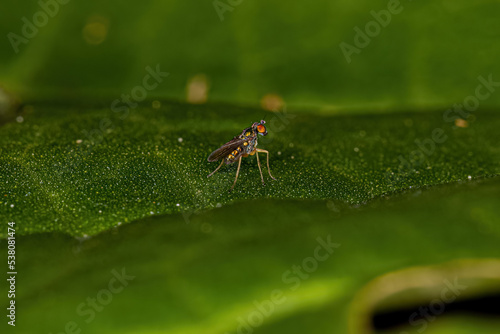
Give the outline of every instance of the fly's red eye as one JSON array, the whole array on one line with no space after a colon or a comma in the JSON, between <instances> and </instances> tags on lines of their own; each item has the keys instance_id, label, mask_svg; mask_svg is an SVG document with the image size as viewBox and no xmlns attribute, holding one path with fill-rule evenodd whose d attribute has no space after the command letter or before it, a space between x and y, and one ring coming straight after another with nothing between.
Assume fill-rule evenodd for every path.
<instances>
[{"instance_id":1,"label":"fly's red eye","mask_svg":"<svg viewBox=\"0 0 500 334\"><path fill-rule=\"evenodd\" d=\"M258 132L263 133L267 130L266 129L264 125L258 125L257 128Z\"/></svg>"}]
</instances>

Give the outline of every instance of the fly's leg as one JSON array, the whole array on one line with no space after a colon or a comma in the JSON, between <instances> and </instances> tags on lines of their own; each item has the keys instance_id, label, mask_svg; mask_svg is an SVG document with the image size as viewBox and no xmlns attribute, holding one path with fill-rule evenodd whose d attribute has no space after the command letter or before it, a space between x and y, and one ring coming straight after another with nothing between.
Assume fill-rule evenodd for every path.
<instances>
[{"instance_id":1,"label":"fly's leg","mask_svg":"<svg viewBox=\"0 0 500 334\"><path fill-rule=\"evenodd\" d=\"M257 147L256 151L259 152L266 153L267 155L267 166L270 177L274 180L276 180L276 178L274 178L271 174L269 164L269 152L267 150L259 149Z\"/></svg>"},{"instance_id":2,"label":"fly's leg","mask_svg":"<svg viewBox=\"0 0 500 334\"><path fill-rule=\"evenodd\" d=\"M240 157L238 164L238 166L235 179L232 187L231 187L230 191L232 191L236 183L238 177L241 164L242 159Z\"/></svg>"},{"instance_id":3,"label":"fly's leg","mask_svg":"<svg viewBox=\"0 0 500 334\"><path fill-rule=\"evenodd\" d=\"M207 178L210 177L216 172L220 169L224 162L224 160L222 160L221 164L211 173L207 176Z\"/></svg>"},{"instance_id":4,"label":"fly's leg","mask_svg":"<svg viewBox=\"0 0 500 334\"><path fill-rule=\"evenodd\" d=\"M260 162L258 153L256 152L257 161L258 163L258 167L259 169L262 182L263 185L265 185L264 179L263 178L263 174L262 174Z\"/></svg>"}]
</instances>

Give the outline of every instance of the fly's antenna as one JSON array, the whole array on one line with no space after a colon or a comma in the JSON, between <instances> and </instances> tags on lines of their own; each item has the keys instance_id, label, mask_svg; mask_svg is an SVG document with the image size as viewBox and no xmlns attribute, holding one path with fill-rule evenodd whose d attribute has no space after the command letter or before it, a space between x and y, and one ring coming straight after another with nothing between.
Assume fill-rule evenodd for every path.
<instances>
[{"instance_id":1,"label":"fly's antenna","mask_svg":"<svg viewBox=\"0 0 500 334\"><path fill-rule=\"evenodd\" d=\"M265 118L268 114L270 112L266 112L262 118L261 117L262 122L263 120L265 124Z\"/></svg>"}]
</instances>

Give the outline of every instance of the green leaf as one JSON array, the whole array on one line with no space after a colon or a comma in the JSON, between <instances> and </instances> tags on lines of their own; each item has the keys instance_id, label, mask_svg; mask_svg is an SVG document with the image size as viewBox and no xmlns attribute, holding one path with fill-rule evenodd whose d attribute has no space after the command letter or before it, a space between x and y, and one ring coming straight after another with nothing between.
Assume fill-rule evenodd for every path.
<instances>
[{"instance_id":1,"label":"green leaf","mask_svg":"<svg viewBox=\"0 0 500 334\"><path fill-rule=\"evenodd\" d=\"M457 280L467 288L456 301L500 294L499 131L498 57L499 3L490 1L402 2L400 12L347 61L340 43L356 44L356 28L363 30L392 3L318 1L312 4L277 1L233 1L222 22L212 1L142 1L125 6L119 1L62 2L46 0L6 5L0 26L3 43L0 49L0 244L7 246L7 222L16 222L16 269L17 333L257 333L371 333L374 314L412 310L441 298L445 282ZM226 166L209 179L205 177L219 165L207 162L207 155L265 114L262 110L213 103L219 101L260 105L269 94L292 108L288 113L267 113L270 135L259 140L259 147L269 150L271 168L278 181L271 180L263 163L265 186L261 184L255 155L244 160L235 191L229 192L236 173L236 165ZM497 333L499 320L469 314L465 317L445 313L426 323L426 333ZM171 74L129 105L110 103L135 92L147 79L149 66ZM168 99L186 100L186 84L203 77L209 104L201 106L164 102ZM10 42L11 33L23 35L24 22L43 19L47 4L59 7L16 49ZM471 115L455 122L446 111L464 103ZM407 318L398 327L379 330L398 333L421 330ZM123 270L134 279L116 281ZM331 239L335 247L317 251ZM5 264L9 253L1 251L0 260ZM0 290L9 291L6 279ZM480 86L487 77L492 84Z\"/></svg>"},{"instance_id":2,"label":"green leaf","mask_svg":"<svg viewBox=\"0 0 500 334\"><path fill-rule=\"evenodd\" d=\"M497 117L482 111L463 128L442 121L440 113L366 116L328 116L309 113L267 114L270 135L260 139L259 146L271 151L271 168L278 181L270 181L264 169L267 186L262 185L254 156L245 160L234 192L228 192L235 176L235 166L227 166L208 180L205 176L218 165L206 162L208 154L261 116L263 111L219 105L196 106L163 102L161 109L139 108L123 118L106 108L77 108L34 106L23 115L25 121L8 124L1 129L1 178L4 182L1 220L16 222L18 279L19 330L52 332L75 328L95 333L237 333L242 321L262 333L291 332L339 332L366 333L363 328L378 311L426 303L439 296L440 286L420 286L425 295L408 293L403 305L397 296L376 288L371 300L363 297L363 291L385 275L414 268L413 274L399 282L428 282L418 278L440 267L438 279L465 279L471 292L460 297L469 298L498 293L500 284L498 241L500 237L498 200L499 194ZM428 142L437 128L442 128L448 139L435 145L424 161L417 160L415 139ZM456 327L456 322L444 315L428 326L436 333L445 333ZM499 323L473 318L478 327L491 331ZM112 278L123 271L134 278L120 285ZM411 169L400 165L400 155L411 163ZM318 246L333 243L332 253ZM416 328L406 323L410 331Z\"/></svg>"},{"instance_id":3,"label":"green leaf","mask_svg":"<svg viewBox=\"0 0 500 334\"><path fill-rule=\"evenodd\" d=\"M483 112L471 117L466 128L444 122L440 113L343 116L332 116L287 112L267 113L269 135L260 139L259 146L270 151L270 167L278 181L271 180L263 163L266 186L262 185L254 155L244 160L235 189L229 192L236 173L236 164L225 166L211 178L206 178L219 164L206 162L210 153L265 114L260 110L219 105L197 106L182 104L164 103L160 109L150 108L131 109L128 113L114 112L107 108L80 108L34 106L24 116L24 122L5 125L0 135L0 179L3 183L0 219L23 222L18 232L22 234L57 231L76 236L92 235L119 225L152 215L182 212L186 221L194 213L236 202L244 206L254 199L329 199L348 204L361 205L377 197L403 190L455 182L463 182L496 175L500 172L499 136L497 131L500 122L494 114Z\"/></svg>"},{"instance_id":4,"label":"green leaf","mask_svg":"<svg viewBox=\"0 0 500 334\"><path fill-rule=\"evenodd\" d=\"M500 238L498 199L500 192L499 178L453 184L378 199L361 208L344 208L327 201L272 200L268 199L240 202L196 215L187 224L180 213L146 218L82 241L60 234L39 234L18 237L18 261L23 265L19 270L17 304L22 305L17 330L29 332L35 327L40 332L61 332L71 320L83 331L95 333L237 333L240 319L260 324L251 328L256 333L348 333L370 333L368 328L361 332L349 327L350 318L363 325L376 312L361 293L373 282L403 269L409 272L398 284L421 289L412 299L416 303L440 298L444 278L466 285L467 289L458 298L499 292L500 283L498 242ZM462 322L443 314L427 325L430 333L448 333ZM492 332L499 325L498 320L474 317L468 328L474 324L486 332ZM385 289L375 289L370 297L381 300L391 297L389 284ZM135 277L122 285L113 280L113 270ZM325 247L317 251L322 244L334 242L331 255ZM367 313L360 317L353 305L360 305ZM407 323L403 329L413 333L418 328ZM97 312L89 303L97 299ZM267 305L267 311L261 311L257 305ZM277 300L272 309L269 300ZM116 293L109 293L111 283ZM428 285L434 280L438 286Z\"/></svg>"}]
</instances>

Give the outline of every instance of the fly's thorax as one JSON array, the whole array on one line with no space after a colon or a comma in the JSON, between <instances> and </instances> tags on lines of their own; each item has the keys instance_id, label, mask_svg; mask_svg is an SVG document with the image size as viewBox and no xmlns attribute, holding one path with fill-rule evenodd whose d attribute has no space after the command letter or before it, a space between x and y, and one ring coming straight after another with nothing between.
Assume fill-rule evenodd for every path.
<instances>
[{"instance_id":1,"label":"fly's thorax","mask_svg":"<svg viewBox=\"0 0 500 334\"><path fill-rule=\"evenodd\" d=\"M242 138L249 138L254 136L255 134L255 133L252 127L251 127L244 129L241 135L239 136Z\"/></svg>"},{"instance_id":2,"label":"fly's thorax","mask_svg":"<svg viewBox=\"0 0 500 334\"><path fill-rule=\"evenodd\" d=\"M246 128L238 138L245 140L241 144L228 154L224 159L226 164L230 164L236 161L242 157L245 157L254 153L257 142L258 137L256 132L251 128Z\"/></svg>"},{"instance_id":3,"label":"fly's thorax","mask_svg":"<svg viewBox=\"0 0 500 334\"><path fill-rule=\"evenodd\" d=\"M253 151L257 145L257 135L250 140L249 139L248 144L246 148L246 153L249 153Z\"/></svg>"}]
</instances>

